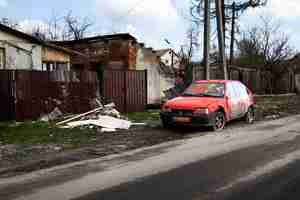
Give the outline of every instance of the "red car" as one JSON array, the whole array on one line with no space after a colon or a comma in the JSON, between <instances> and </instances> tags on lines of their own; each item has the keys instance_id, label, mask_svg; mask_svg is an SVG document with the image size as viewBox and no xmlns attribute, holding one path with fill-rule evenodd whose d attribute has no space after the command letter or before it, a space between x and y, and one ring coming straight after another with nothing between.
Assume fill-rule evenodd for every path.
<instances>
[{"instance_id":1,"label":"red car","mask_svg":"<svg viewBox=\"0 0 300 200\"><path fill-rule=\"evenodd\" d=\"M255 119L255 101L252 93L245 85L238 81L216 80L211 80L209 81L197 81L195 82L183 92L181 96L168 101L163 106L160 115L164 127L168 127L176 125L186 125L207 126L211 127L215 131L221 131L229 121L240 118L244 118L247 123L253 123Z\"/></svg>"}]
</instances>

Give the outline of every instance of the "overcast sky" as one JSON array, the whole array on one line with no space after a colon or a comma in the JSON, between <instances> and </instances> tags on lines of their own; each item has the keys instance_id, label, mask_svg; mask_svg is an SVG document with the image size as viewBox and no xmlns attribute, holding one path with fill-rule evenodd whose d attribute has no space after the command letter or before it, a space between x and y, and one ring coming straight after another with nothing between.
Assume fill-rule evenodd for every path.
<instances>
[{"instance_id":1,"label":"overcast sky","mask_svg":"<svg viewBox=\"0 0 300 200\"><path fill-rule=\"evenodd\" d=\"M22 26L25 30L33 26L31 24L41 23L50 18L53 12L63 16L69 10L73 10L73 13L78 16L88 16L96 22L92 32L102 34L116 32L128 32L137 37L140 42L145 42L147 46L151 46L155 48L165 48L169 46L164 42L165 37L177 48L183 43L187 26L187 22L184 16L188 13L189 0L75 0L52 0L48 1L38 0L0 0L0 17L7 17L19 21ZM297 20L300 20L300 4L299 0L269 0L267 7L249 11L242 17L241 21L242 29L256 23L259 15L268 15L280 20L284 30L292 37L292 43L296 48L300 49L300 39L298 36L300 33L300 27Z\"/></svg>"}]
</instances>

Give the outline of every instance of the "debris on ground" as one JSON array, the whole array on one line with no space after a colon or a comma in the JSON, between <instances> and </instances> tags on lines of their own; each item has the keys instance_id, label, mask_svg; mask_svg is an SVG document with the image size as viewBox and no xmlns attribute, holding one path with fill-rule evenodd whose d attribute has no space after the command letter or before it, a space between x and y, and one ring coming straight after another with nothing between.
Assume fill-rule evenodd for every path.
<instances>
[{"instance_id":1,"label":"debris on ground","mask_svg":"<svg viewBox=\"0 0 300 200\"><path fill-rule=\"evenodd\" d=\"M98 112L104 108L100 107L98 108L97 108L88 112L81 114L77 115L73 117L63 121L56 124L57 126L62 125L75 120L95 113Z\"/></svg>"},{"instance_id":2,"label":"debris on ground","mask_svg":"<svg viewBox=\"0 0 300 200\"><path fill-rule=\"evenodd\" d=\"M132 125L131 121L126 120L126 118L121 115L120 112L115 109L116 105L113 103L111 103L104 105L97 99L96 98L96 103L99 107L95 109L88 112L77 115L65 120L58 123L56 125L61 127L62 128L74 128L78 127L89 128L101 128L100 132L114 132L118 129L128 130Z\"/></svg>"},{"instance_id":3,"label":"debris on ground","mask_svg":"<svg viewBox=\"0 0 300 200\"><path fill-rule=\"evenodd\" d=\"M92 125L105 128L114 129L124 129L128 130L130 128L131 124L131 122L124 120L119 119L107 116L101 116L101 115L95 120L90 120L76 121L67 123L67 127L72 128L74 128L88 125Z\"/></svg>"}]
</instances>

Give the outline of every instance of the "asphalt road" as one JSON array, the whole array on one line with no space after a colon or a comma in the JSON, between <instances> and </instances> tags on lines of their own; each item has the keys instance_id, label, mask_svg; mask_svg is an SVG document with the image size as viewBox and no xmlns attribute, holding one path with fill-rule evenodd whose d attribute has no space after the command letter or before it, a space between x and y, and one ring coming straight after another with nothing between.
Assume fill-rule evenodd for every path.
<instances>
[{"instance_id":1,"label":"asphalt road","mask_svg":"<svg viewBox=\"0 0 300 200\"><path fill-rule=\"evenodd\" d=\"M185 199L189 200L216 199L214 200L253 199L300 199L300 193L297 189L300 183L300 160L300 115L288 118L260 123L252 126L240 127L228 127L222 134L210 133L202 136L195 134L188 139L173 142L108 157L41 171L17 177L5 179L0 179L0 199L7 200L13 199L28 200L68 199L83 200L154 200L166 199L179 200Z\"/></svg>"},{"instance_id":2,"label":"asphalt road","mask_svg":"<svg viewBox=\"0 0 300 200\"><path fill-rule=\"evenodd\" d=\"M168 172L144 178L99 192L95 192L77 199L78 200L100 200L104 199L121 200L138 200L142 199L147 200L159 199L186 200L206 199L225 200L285 200L292 199L296 200L300 199L300 168L300 162L296 161L269 174L264 174L253 179L243 182L231 186L230 183L239 174L248 174L244 171L250 171L258 165L265 165L271 158L280 157L300 146L300 137L295 141L279 145L262 145L237 151L211 159L190 164ZM222 185L229 185L231 187L222 189Z\"/></svg>"},{"instance_id":3,"label":"asphalt road","mask_svg":"<svg viewBox=\"0 0 300 200\"><path fill-rule=\"evenodd\" d=\"M300 200L300 189L299 191L300 184L300 174L299 170L300 166L300 161L296 161L281 169L267 175L258 178L250 183L244 184L233 189L226 194L220 195L215 199L234 200L241 200L239 199L248 200L258 199L265 200Z\"/></svg>"}]
</instances>

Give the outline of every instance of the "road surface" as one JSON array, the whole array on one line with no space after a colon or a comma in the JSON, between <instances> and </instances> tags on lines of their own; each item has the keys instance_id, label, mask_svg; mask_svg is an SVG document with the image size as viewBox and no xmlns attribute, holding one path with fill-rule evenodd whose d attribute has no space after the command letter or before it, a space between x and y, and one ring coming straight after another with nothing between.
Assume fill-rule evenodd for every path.
<instances>
[{"instance_id":1,"label":"road surface","mask_svg":"<svg viewBox=\"0 0 300 200\"><path fill-rule=\"evenodd\" d=\"M0 179L0 199L35 200L61 199L90 200L111 200L141 200L166 199L179 200L226 199L230 200L237 199L300 199L297 189L300 183L300 160L300 116L294 116L273 121L258 123L250 126L236 127L228 126L224 132L220 133L194 134L184 140L170 142L155 146L124 153L120 155L114 155L103 158L61 166L7 179Z\"/></svg>"}]
</instances>

